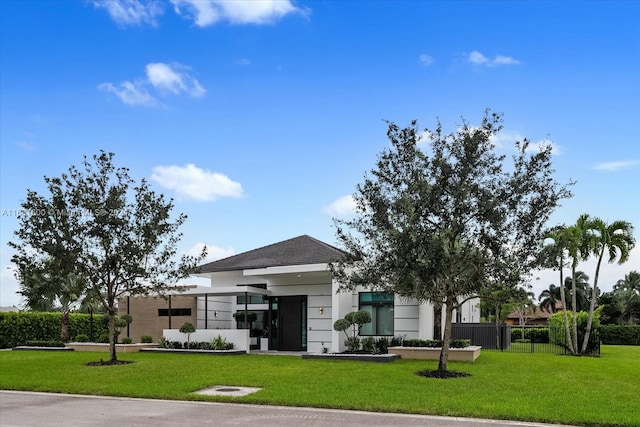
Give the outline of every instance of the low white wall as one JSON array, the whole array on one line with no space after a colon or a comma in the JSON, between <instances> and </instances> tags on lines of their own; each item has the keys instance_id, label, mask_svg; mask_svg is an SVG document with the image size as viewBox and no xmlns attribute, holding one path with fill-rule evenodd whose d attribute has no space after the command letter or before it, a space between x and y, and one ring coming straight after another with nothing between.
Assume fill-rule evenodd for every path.
<instances>
[{"instance_id":1,"label":"low white wall","mask_svg":"<svg viewBox=\"0 0 640 427\"><path fill-rule=\"evenodd\" d=\"M234 349L246 351L248 354L250 347L250 338L248 329L199 329L195 332L190 334L190 338L191 342L203 342L211 341L219 335L228 341L234 344ZM185 342L187 341L187 334L182 333L177 329L163 329L163 337L167 340Z\"/></svg>"}]
</instances>

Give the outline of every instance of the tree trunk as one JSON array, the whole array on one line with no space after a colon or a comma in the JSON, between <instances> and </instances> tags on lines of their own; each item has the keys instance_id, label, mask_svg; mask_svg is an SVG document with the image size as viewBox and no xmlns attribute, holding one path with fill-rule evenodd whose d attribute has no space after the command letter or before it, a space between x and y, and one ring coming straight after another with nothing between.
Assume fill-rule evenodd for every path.
<instances>
[{"instance_id":1,"label":"tree trunk","mask_svg":"<svg viewBox=\"0 0 640 427\"><path fill-rule=\"evenodd\" d=\"M64 310L62 311L61 322L61 333L60 337L62 342L65 343L69 341L69 312L68 310Z\"/></svg>"},{"instance_id":2,"label":"tree trunk","mask_svg":"<svg viewBox=\"0 0 640 427\"><path fill-rule=\"evenodd\" d=\"M447 299L445 311L445 321L444 336L442 342L442 348L439 361L438 367L438 371L446 371L447 367L450 343L451 338L452 326L452 321L454 306L454 298L450 296Z\"/></svg>"},{"instance_id":3,"label":"tree trunk","mask_svg":"<svg viewBox=\"0 0 640 427\"><path fill-rule=\"evenodd\" d=\"M563 263L561 258L560 269L560 288L561 300L563 308L563 314L565 330L565 341L572 355L575 353L572 343L571 335L568 317L567 312L567 307L565 291L564 280L562 269L562 265Z\"/></svg>"},{"instance_id":4,"label":"tree trunk","mask_svg":"<svg viewBox=\"0 0 640 427\"><path fill-rule=\"evenodd\" d=\"M573 355L578 355L582 354L578 351L577 324L577 315L576 308L577 304L576 287L576 267L572 265L572 296L573 326L573 330L572 345L574 350Z\"/></svg>"},{"instance_id":5,"label":"tree trunk","mask_svg":"<svg viewBox=\"0 0 640 427\"><path fill-rule=\"evenodd\" d=\"M113 363L117 362L116 348L117 336L118 334L116 329L115 320L115 313L114 309L109 309L108 313L109 317L109 337L110 341L109 343L110 361Z\"/></svg>"},{"instance_id":6,"label":"tree trunk","mask_svg":"<svg viewBox=\"0 0 640 427\"><path fill-rule=\"evenodd\" d=\"M434 304L434 317L433 340L442 340L442 304Z\"/></svg>"},{"instance_id":7,"label":"tree trunk","mask_svg":"<svg viewBox=\"0 0 640 427\"><path fill-rule=\"evenodd\" d=\"M496 347L494 348L502 350L502 347L500 343L499 324L499 318L500 310L498 306L496 304L495 319L495 329L496 335L495 333L496 341Z\"/></svg>"},{"instance_id":8,"label":"tree trunk","mask_svg":"<svg viewBox=\"0 0 640 427\"><path fill-rule=\"evenodd\" d=\"M599 274L601 263L602 258L604 254L604 245L603 245L597 264L595 274L591 300L590 305L589 314L588 318L584 337L582 345L581 352L583 355L587 349L591 331L595 308L596 304L597 294L597 286Z\"/></svg>"}]
</instances>

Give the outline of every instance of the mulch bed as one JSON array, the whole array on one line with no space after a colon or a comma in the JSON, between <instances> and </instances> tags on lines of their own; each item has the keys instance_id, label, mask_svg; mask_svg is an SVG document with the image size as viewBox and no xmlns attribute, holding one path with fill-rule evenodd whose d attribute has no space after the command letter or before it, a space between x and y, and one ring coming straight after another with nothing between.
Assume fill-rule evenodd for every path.
<instances>
[{"instance_id":1,"label":"mulch bed","mask_svg":"<svg viewBox=\"0 0 640 427\"><path fill-rule=\"evenodd\" d=\"M468 377L472 375L464 372L454 371L446 370L448 371L430 370L422 370L424 371L419 371L414 374L428 378L445 379L453 378Z\"/></svg>"}]
</instances>

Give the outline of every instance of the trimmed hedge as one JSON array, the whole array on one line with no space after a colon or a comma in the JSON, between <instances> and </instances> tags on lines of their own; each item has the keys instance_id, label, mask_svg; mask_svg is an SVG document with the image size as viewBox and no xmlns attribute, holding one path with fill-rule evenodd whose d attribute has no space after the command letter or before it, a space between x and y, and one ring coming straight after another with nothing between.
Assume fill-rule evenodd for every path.
<instances>
[{"instance_id":1,"label":"trimmed hedge","mask_svg":"<svg viewBox=\"0 0 640 427\"><path fill-rule=\"evenodd\" d=\"M442 347L442 340L433 340L411 339L406 339L402 342L402 346L407 347L420 347L435 348ZM450 339L450 348L464 348L470 346L470 339Z\"/></svg>"},{"instance_id":2,"label":"trimmed hedge","mask_svg":"<svg viewBox=\"0 0 640 427\"><path fill-rule=\"evenodd\" d=\"M0 312L0 348L6 348L24 345L31 341L47 341L52 342L59 341L62 321L60 312ZM69 336L72 341L79 335L90 336L90 315L82 313L71 313L69 317ZM106 319L105 315L93 314L93 336L97 337L108 332Z\"/></svg>"},{"instance_id":3,"label":"trimmed hedge","mask_svg":"<svg viewBox=\"0 0 640 427\"><path fill-rule=\"evenodd\" d=\"M600 336L602 344L617 345L640 345L640 325L600 325Z\"/></svg>"},{"instance_id":4,"label":"trimmed hedge","mask_svg":"<svg viewBox=\"0 0 640 427\"><path fill-rule=\"evenodd\" d=\"M526 326L524 329L524 340L529 340L526 342L543 343L549 343L549 327L538 327ZM522 333L522 326L511 326L511 342L515 342L523 340Z\"/></svg>"}]
</instances>

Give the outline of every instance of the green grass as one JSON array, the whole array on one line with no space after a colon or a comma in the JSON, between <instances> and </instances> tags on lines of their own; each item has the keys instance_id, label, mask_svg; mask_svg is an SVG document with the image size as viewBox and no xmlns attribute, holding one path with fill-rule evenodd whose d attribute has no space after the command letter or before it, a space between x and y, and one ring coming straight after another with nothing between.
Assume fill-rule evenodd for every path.
<instances>
[{"instance_id":1,"label":"green grass","mask_svg":"<svg viewBox=\"0 0 640 427\"><path fill-rule=\"evenodd\" d=\"M128 365L88 367L86 362L107 358L107 354L78 352L10 351L0 352L0 388L5 389L168 399L227 401L262 404L318 407L534 421L593 426L640 426L640 347L603 346L601 358L561 356L548 354L503 353L485 350L475 363L450 362L450 369L472 373L471 377L442 380L419 377L413 373L423 369L435 369L437 362L401 360L386 364L350 361L305 360L292 356L264 356L258 355L224 356L143 353L121 354L118 358L136 362ZM242 398L199 396L191 392L213 385L227 385L264 387L262 391Z\"/></svg>"}]
</instances>

